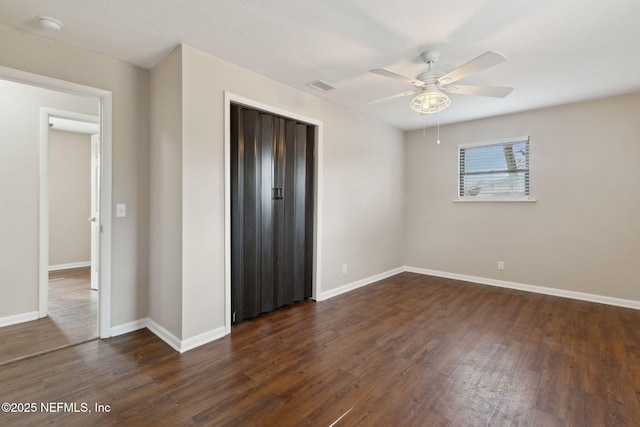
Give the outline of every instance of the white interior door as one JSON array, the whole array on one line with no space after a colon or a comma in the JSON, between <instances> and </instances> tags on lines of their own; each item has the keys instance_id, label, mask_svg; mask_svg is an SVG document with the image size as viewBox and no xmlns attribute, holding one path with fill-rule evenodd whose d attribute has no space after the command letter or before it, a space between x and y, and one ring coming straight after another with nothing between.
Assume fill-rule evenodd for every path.
<instances>
[{"instance_id":1,"label":"white interior door","mask_svg":"<svg viewBox=\"0 0 640 427\"><path fill-rule=\"evenodd\" d=\"M100 207L100 136L97 134L91 136L91 216L89 219L91 223L91 289L98 290L99 284L99 252L100 244L99 240L100 236L100 217L99 219Z\"/></svg>"}]
</instances>

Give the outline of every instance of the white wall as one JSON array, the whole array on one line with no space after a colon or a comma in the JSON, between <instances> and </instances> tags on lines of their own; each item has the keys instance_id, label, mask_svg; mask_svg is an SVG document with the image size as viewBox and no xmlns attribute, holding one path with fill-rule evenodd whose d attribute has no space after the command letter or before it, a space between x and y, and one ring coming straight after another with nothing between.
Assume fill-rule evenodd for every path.
<instances>
[{"instance_id":1,"label":"white wall","mask_svg":"<svg viewBox=\"0 0 640 427\"><path fill-rule=\"evenodd\" d=\"M40 107L46 107L94 115L98 114L98 103L96 99L81 97L0 80L0 207L0 290L0 318L38 312L39 208L40 112Z\"/></svg>"},{"instance_id":2,"label":"white wall","mask_svg":"<svg viewBox=\"0 0 640 427\"><path fill-rule=\"evenodd\" d=\"M324 232L319 236L322 264L320 292L331 290L403 265L403 132L367 118L319 98L294 89L209 55L196 49L182 45L182 76L175 74L171 85L182 84L182 237L175 237L172 226L167 230L153 229L164 248L182 244L182 330L178 338L187 339L223 327L225 322L224 255L224 90L264 104L322 121L324 131L323 146L322 219ZM172 123L162 129L164 121L154 119L154 145L162 145L156 139L165 131L174 134ZM348 263L349 273L342 274L342 263ZM161 160L154 157L152 168L159 167ZM164 89L152 85L153 94ZM157 184L155 179L151 186L153 195ZM181 179L174 176L172 186ZM160 214L153 209L151 213L152 217ZM151 303L150 312L157 310ZM172 282L161 285L173 287ZM163 70L153 70L152 74Z\"/></svg>"},{"instance_id":3,"label":"white wall","mask_svg":"<svg viewBox=\"0 0 640 427\"><path fill-rule=\"evenodd\" d=\"M148 220L149 166L149 72L126 63L0 26L0 66L16 69L110 91L113 95L112 161L113 171L112 189L113 203L127 203L127 218L114 218L112 226L112 325L121 325L147 316L148 254L149 249ZM37 282L37 254L26 253L7 275L13 282L29 288ZM31 295L19 303L6 296L7 292L2 292L3 297L0 305L11 307L12 312L30 311L37 302L37 294ZM25 209L37 210L31 201L21 196L19 201ZM36 233L38 223L26 217L20 220L33 224L32 233ZM6 174L3 158L0 170ZM7 286L3 276L0 286ZM34 237L21 235L20 239Z\"/></svg>"},{"instance_id":4,"label":"white wall","mask_svg":"<svg viewBox=\"0 0 640 427\"><path fill-rule=\"evenodd\" d=\"M92 216L91 209L91 135L50 129L49 135L49 266L56 266L81 263L89 263L91 259L91 224L87 219Z\"/></svg>"},{"instance_id":5,"label":"white wall","mask_svg":"<svg viewBox=\"0 0 640 427\"><path fill-rule=\"evenodd\" d=\"M440 129L442 145L435 144L435 129L428 129L426 137L419 131L408 133L405 152L407 202L405 235L406 245L406 264L413 267L631 300L640 301L637 266L640 252L640 169L637 163L640 158L640 120L640 93L445 126ZM531 140L531 169L532 191L537 199L536 203L455 203L457 179L457 144L530 134ZM497 271L497 260L505 261L505 271Z\"/></svg>"}]
</instances>

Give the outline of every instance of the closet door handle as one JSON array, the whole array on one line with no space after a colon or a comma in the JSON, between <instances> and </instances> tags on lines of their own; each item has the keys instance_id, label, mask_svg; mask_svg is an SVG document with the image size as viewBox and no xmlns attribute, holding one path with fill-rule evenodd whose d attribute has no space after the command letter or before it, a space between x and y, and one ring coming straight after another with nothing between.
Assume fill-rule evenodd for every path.
<instances>
[{"instance_id":1,"label":"closet door handle","mask_svg":"<svg viewBox=\"0 0 640 427\"><path fill-rule=\"evenodd\" d=\"M272 188L272 198L275 200L280 200L284 198L283 188Z\"/></svg>"}]
</instances>

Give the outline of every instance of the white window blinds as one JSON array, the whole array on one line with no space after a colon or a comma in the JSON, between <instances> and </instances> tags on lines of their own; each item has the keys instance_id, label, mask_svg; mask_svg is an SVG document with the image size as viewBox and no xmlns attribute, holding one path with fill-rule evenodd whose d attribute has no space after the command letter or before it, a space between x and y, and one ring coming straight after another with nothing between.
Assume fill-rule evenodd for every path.
<instances>
[{"instance_id":1,"label":"white window blinds","mask_svg":"<svg viewBox=\"0 0 640 427\"><path fill-rule=\"evenodd\" d=\"M511 198L515 199L528 198L530 194L530 161L529 136L493 141L459 145L459 176L458 195L460 199L503 198Z\"/></svg>"}]
</instances>

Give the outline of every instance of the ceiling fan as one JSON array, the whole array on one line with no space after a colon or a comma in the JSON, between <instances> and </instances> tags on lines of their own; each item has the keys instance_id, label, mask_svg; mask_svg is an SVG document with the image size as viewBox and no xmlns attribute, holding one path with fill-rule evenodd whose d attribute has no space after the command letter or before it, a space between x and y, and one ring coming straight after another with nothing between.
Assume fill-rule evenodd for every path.
<instances>
[{"instance_id":1,"label":"ceiling fan","mask_svg":"<svg viewBox=\"0 0 640 427\"><path fill-rule=\"evenodd\" d=\"M451 84L461 79L506 61L506 57L499 53L492 51L487 52L447 73L443 73L433 69L433 65L438 61L440 54L438 50L433 49L424 52L420 55L422 60L428 65L428 69L415 78L411 78L385 69L374 69L369 72L402 81L412 84L416 89L369 102L374 103L416 94L410 104L411 108L421 114L429 114L441 111L448 107L451 101L447 94L456 94L484 96L502 98L508 95L514 89L507 87L497 87Z\"/></svg>"}]
</instances>

